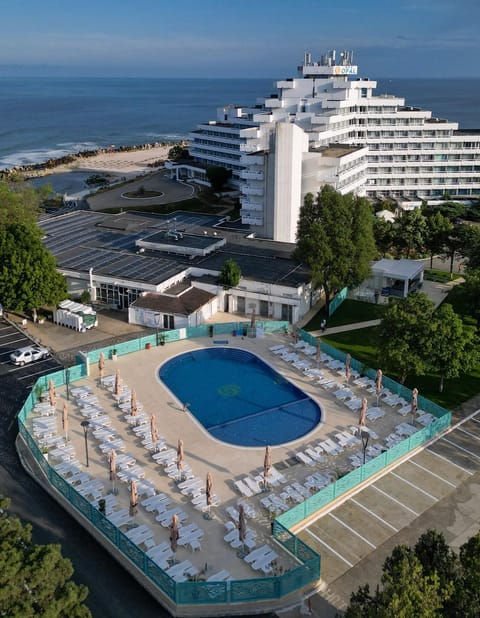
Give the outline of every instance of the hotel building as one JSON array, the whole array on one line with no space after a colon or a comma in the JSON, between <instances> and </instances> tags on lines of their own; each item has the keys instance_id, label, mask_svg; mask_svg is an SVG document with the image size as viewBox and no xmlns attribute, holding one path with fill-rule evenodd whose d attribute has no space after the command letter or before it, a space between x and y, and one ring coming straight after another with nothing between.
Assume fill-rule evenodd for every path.
<instances>
[{"instance_id":1,"label":"hotel building","mask_svg":"<svg viewBox=\"0 0 480 618\"><path fill-rule=\"evenodd\" d=\"M232 171L231 184L241 192L241 221L249 226L256 236L286 242L295 242L296 226L301 205L307 192L316 193L326 182L342 193L352 192L373 199L393 198L398 202L417 202L441 199L448 195L450 199L466 199L480 195L480 131L458 130L458 123L433 117L432 112L405 105L405 99L390 95L375 95L376 82L367 78L357 78L358 67L353 64L352 53L331 51L316 62L306 53L297 77L278 81L276 93L260 99L251 107L228 106L217 109L217 119L200 125L190 136L191 164L175 166L171 171L176 177L207 184L205 168L212 165L224 166Z\"/></svg>"}]
</instances>

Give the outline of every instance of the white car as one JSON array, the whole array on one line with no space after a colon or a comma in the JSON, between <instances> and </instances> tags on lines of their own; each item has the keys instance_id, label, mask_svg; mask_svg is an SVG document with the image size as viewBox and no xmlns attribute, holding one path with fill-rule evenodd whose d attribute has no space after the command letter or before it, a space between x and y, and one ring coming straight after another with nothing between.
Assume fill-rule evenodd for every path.
<instances>
[{"instance_id":1,"label":"white car","mask_svg":"<svg viewBox=\"0 0 480 618\"><path fill-rule=\"evenodd\" d=\"M16 365L22 366L33 361L41 360L42 359L46 359L50 354L47 348L37 345L31 345L33 346L28 346L15 350L10 356L10 360Z\"/></svg>"}]
</instances>

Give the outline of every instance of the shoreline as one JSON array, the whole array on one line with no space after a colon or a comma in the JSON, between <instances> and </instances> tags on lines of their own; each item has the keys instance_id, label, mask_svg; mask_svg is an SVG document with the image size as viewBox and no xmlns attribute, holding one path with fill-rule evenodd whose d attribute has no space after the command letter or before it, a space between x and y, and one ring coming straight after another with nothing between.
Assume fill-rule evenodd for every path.
<instances>
[{"instance_id":1,"label":"shoreline","mask_svg":"<svg viewBox=\"0 0 480 618\"><path fill-rule=\"evenodd\" d=\"M49 159L41 163L30 164L14 167L0 171L0 177L7 178L12 175L23 174L28 178L34 178L46 176L54 173L81 172L98 172L108 174L129 176L162 167L167 158L169 150L177 144L186 145L186 141L164 142L146 143L137 145L82 151L53 159Z\"/></svg>"}]
</instances>

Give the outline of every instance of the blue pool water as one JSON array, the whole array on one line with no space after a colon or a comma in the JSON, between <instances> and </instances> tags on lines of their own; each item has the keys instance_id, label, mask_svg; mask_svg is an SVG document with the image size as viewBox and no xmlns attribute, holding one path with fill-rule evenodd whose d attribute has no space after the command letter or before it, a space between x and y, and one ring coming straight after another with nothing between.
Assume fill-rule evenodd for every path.
<instances>
[{"instance_id":1,"label":"blue pool water","mask_svg":"<svg viewBox=\"0 0 480 618\"><path fill-rule=\"evenodd\" d=\"M279 445L297 439L311 431L321 420L321 411L317 403L256 356L248 352L232 348L210 348L182 354L166 362L159 370L159 377L181 402L188 402L190 411L212 436L227 443L243 446Z\"/></svg>"}]
</instances>

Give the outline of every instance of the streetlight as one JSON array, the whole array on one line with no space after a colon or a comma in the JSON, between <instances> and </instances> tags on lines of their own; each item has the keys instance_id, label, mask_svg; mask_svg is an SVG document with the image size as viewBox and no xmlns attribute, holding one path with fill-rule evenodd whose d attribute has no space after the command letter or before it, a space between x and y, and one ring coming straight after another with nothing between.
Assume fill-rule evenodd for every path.
<instances>
[{"instance_id":1,"label":"streetlight","mask_svg":"<svg viewBox=\"0 0 480 618\"><path fill-rule=\"evenodd\" d=\"M360 434L362 443L363 453L363 465L365 465L366 459L366 451L368 444L370 435L368 431L362 430L361 429Z\"/></svg>"},{"instance_id":2,"label":"streetlight","mask_svg":"<svg viewBox=\"0 0 480 618\"><path fill-rule=\"evenodd\" d=\"M89 426L89 420L85 420L80 423L83 428L84 432L85 445L86 461L86 466L89 467L88 445L87 436L87 430Z\"/></svg>"}]
</instances>

